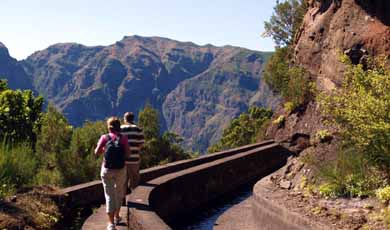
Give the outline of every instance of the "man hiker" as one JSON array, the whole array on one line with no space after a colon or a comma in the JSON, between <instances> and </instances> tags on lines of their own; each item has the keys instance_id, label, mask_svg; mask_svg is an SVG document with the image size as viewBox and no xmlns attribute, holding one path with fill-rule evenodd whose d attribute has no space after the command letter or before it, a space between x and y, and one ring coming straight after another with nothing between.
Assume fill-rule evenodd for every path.
<instances>
[{"instance_id":1,"label":"man hiker","mask_svg":"<svg viewBox=\"0 0 390 230\"><path fill-rule=\"evenodd\" d=\"M144 143L144 135L141 128L138 127L134 122L134 114L131 112L126 112L124 115L124 123L121 127L121 135L127 136L128 142L130 149L130 156L127 156L126 160L127 170L127 182L128 188L133 189L138 186L140 175L139 177L140 159L140 151Z\"/></svg>"}]
</instances>

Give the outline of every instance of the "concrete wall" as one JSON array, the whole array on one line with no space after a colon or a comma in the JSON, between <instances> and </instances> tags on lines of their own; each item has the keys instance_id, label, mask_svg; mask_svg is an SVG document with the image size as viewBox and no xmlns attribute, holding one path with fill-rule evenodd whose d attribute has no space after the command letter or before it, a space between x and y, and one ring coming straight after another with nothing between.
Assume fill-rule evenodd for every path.
<instances>
[{"instance_id":1,"label":"concrete wall","mask_svg":"<svg viewBox=\"0 0 390 230\"><path fill-rule=\"evenodd\" d=\"M141 183L147 181L148 181L166 174L175 172L212 161L236 154L236 153L253 149L255 148L273 143L273 140L263 142L245 146L213 154L207 155L202 156L195 159L185 160L175 162L160 166L147 169L141 170L140 175L141 179ZM65 203L69 208L90 206L104 203L104 193L101 181L99 180L81 184L65 188L60 191L64 195Z\"/></svg>"},{"instance_id":2,"label":"concrete wall","mask_svg":"<svg viewBox=\"0 0 390 230\"><path fill-rule=\"evenodd\" d=\"M289 155L288 151L277 144L271 144L240 152L235 154L183 170L177 172L164 175L148 182L148 184L140 186L128 197L128 201L131 208L130 223L136 223L136 225L130 227L130 229L169 229L168 223L172 221L172 218L178 218L207 203L224 193L234 190L241 185L245 184L254 179L267 175L285 164Z\"/></svg>"},{"instance_id":3,"label":"concrete wall","mask_svg":"<svg viewBox=\"0 0 390 230\"><path fill-rule=\"evenodd\" d=\"M265 177L254 185L253 196L253 201L252 205L253 213L255 217L256 225L262 226L262 230L323 230L330 229L325 226L321 226L308 220L300 214L291 212L282 206L277 204L276 202L273 202L269 195L273 189L269 177Z\"/></svg>"}]
</instances>

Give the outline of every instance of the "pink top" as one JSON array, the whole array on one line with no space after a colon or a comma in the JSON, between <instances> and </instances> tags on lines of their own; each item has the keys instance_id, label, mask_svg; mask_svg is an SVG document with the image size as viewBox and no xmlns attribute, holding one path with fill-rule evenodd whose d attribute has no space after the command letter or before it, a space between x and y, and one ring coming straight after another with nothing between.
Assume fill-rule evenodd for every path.
<instances>
[{"instance_id":1,"label":"pink top","mask_svg":"<svg viewBox=\"0 0 390 230\"><path fill-rule=\"evenodd\" d=\"M108 140L108 139L106 135L108 134L105 134L100 137L100 138L97 145L97 149L99 149L104 148ZM126 135L122 135L120 142L120 144L126 148L130 147L129 146L128 143L128 139ZM112 140L118 138L118 134L116 133L110 132L109 134Z\"/></svg>"}]
</instances>

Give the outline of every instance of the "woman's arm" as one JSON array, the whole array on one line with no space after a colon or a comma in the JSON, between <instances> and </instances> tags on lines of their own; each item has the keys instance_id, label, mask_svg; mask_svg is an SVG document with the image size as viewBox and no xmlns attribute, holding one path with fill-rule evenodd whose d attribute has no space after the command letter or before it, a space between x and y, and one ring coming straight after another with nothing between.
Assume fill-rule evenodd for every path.
<instances>
[{"instance_id":1,"label":"woman's arm","mask_svg":"<svg viewBox=\"0 0 390 230\"><path fill-rule=\"evenodd\" d=\"M98 142L97 146L94 151L95 155L99 155L103 153L105 144L105 136L103 136L105 135L101 136Z\"/></svg>"}]
</instances>

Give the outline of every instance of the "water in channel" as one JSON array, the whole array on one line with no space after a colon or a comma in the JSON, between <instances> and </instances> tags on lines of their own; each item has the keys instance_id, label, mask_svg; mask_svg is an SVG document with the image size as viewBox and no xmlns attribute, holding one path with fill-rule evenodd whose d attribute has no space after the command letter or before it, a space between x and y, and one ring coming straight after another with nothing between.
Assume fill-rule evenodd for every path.
<instances>
[{"instance_id":1,"label":"water in channel","mask_svg":"<svg viewBox=\"0 0 390 230\"><path fill-rule=\"evenodd\" d=\"M237 204L238 204L247 199L252 195L252 190L255 183L252 183L242 186L235 191L229 194L222 196L218 198L212 202L206 207L201 208L195 212L188 215L188 216L170 224L170 227L174 230L212 230L217 219L230 208Z\"/></svg>"}]
</instances>

